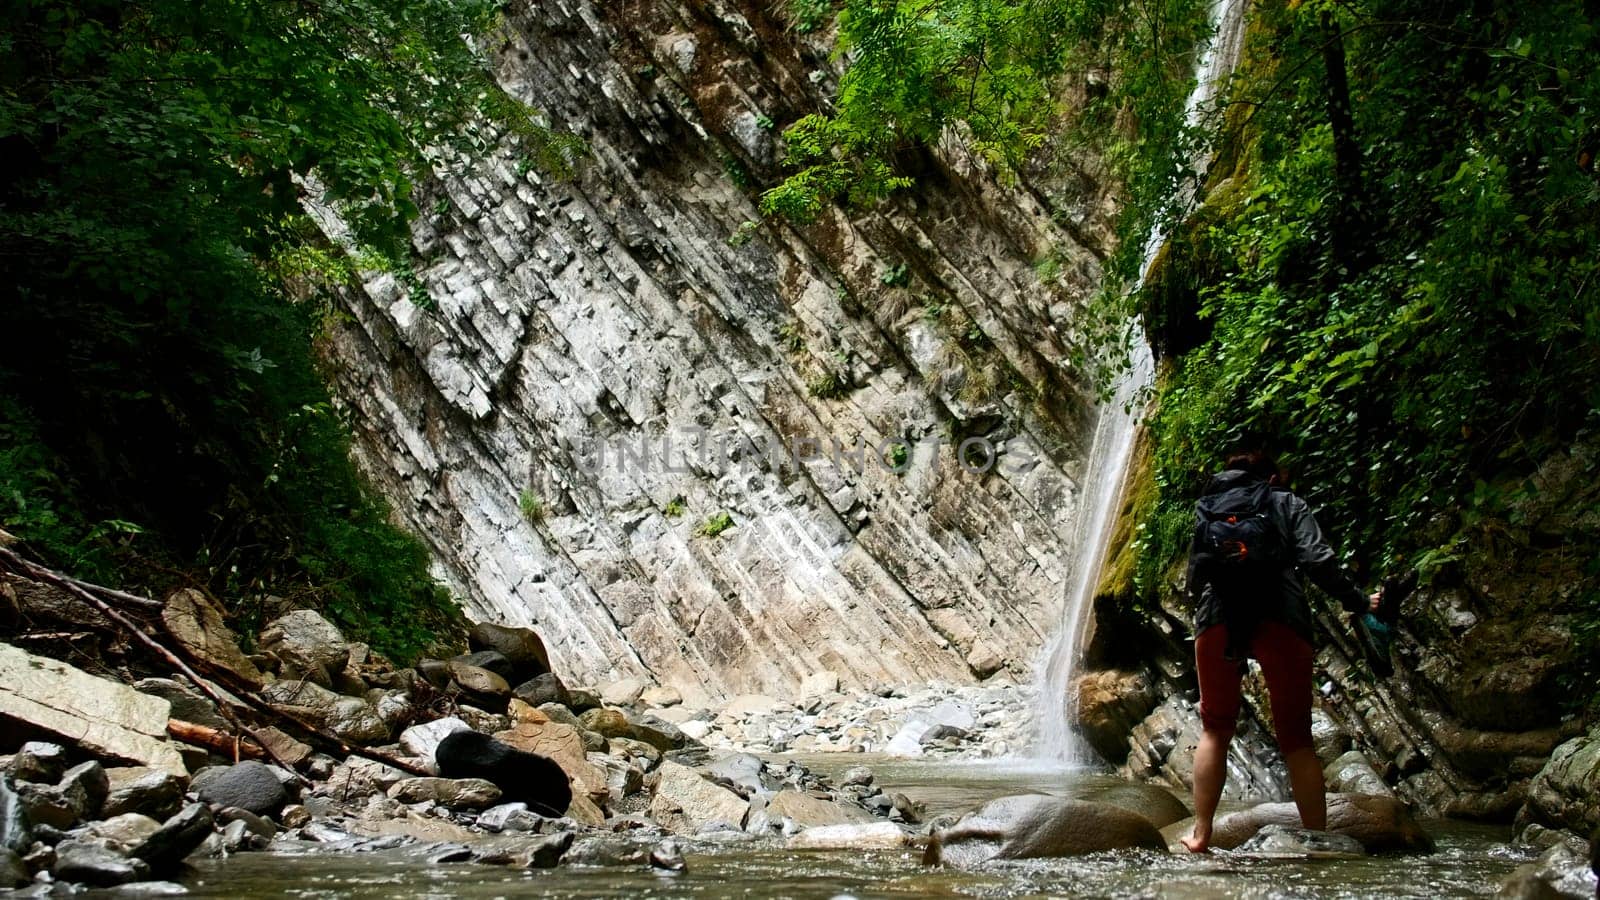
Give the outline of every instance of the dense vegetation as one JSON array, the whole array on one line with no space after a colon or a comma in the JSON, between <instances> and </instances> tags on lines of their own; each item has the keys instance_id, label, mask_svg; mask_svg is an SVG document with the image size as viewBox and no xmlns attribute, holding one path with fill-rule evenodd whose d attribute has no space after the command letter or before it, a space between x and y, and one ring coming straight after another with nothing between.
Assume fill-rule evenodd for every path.
<instances>
[{"instance_id":1,"label":"dense vegetation","mask_svg":"<svg viewBox=\"0 0 1600 900\"><path fill-rule=\"evenodd\" d=\"M154 590L176 582L198 582L228 601L245 626L264 613L269 596L322 606L359 638L404 657L460 621L416 541L389 524L387 510L364 486L348 458L349 437L315 369L311 336L330 308L318 297L359 268L390 267L405 279L404 238L414 175L430 153L471 153L513 140L532 163L560 167L572 149L492 85L481 55L462 38L495 27L494 5L476 0L355 0L333 4L240 0L88 0L8 3L0 36L0 145L8 162L0 178L0 279L7 294L0 314L0 522L46 561L90 578ZM304 216L301 199L312 190L337 207L352 230L349 247L330 246Z\"/></svg>"},{"instance_id":2,"label":"dense vegetation","mask_svg":"<svg viewBox=\"0 0 1600 900\"><path fill-rule=\"evenodd\" d=\"M1196 40L1205 33L1203 3L1109 4L1087 0L973 0L939 4L846 0L840 14L840 44L850 62L835 115L805 119L786 134L795 175L765 196L768 211L804 219L830 200L869 201L903 184L893 163L899 149L958 128L1001 167L1015 167L1043 132L1060 124L1115 163L1128 188L1120 255L1101 307L1116 317L1125 286L1136 283L1146 231L1159 220L1176 226L1148 284L1131 297L1164 363L1154 399L1152 489L1140 492L1137 595L1152 603L1188 543L1194 496L1227 447L1245 440L1273 445L1357 566L1375 576L1413 566L1428 576L1456 560L1486 527L1513 530L1534 489L1526 476L1600 426L1599 182L1594 161L1600 145L1600 35L1594 3L1294 1L1253 3L1249 51L1221 104L1226 126L1197 211L1188 214L1171 203L1194 139L1179 126ZM1600 566L1591 563L1566 596L1591 647L1600 628ZM1069 79L1097 66L1111 73L1110 89L1074 118L1057 109ZM1600 534L1576 530L1560 539L1581 554Z\"/></svg>"}]
</instances>

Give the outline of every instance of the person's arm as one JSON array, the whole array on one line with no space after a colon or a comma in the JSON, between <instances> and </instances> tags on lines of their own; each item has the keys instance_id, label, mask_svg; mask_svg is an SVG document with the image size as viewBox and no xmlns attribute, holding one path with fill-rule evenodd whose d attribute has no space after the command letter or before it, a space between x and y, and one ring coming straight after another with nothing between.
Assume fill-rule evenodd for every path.
<instances>
[{"instance_id":1,"label":"person's arm","mask_svg":"<svg viewBox=\"0 0 1600 900\"><path fill-rule=\"evenodd\" d=\"M1347 611L1356 613L1367 612L1372 604L1366 593L1359 587L1350 573L1341 565L1306 503L1296 495L1288 494L1285 505L1291 534L1295 544L1296 563L1316 585L1337 601Z\"/></svg>"}]
</instances>

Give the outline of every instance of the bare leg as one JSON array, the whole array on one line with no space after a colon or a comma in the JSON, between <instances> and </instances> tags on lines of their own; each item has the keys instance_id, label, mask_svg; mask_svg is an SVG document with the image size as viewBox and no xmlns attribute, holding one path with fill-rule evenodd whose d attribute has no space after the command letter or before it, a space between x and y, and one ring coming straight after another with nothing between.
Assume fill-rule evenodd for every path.
<instances>
[{"instance_id":1,"label":"bare leg","mask_svg":"<svg viewBox=\"0 0 1600 900\"><path fill-rule=\"evenodd\" d=\"M1322 765L1313 748L1302 748L1287 754L1286 761L1295 802L1300 814L1303 827L1317 831L1326 830L1327 820L1325 790Z\"/></svg>"},{"instance_id":2,"label":"bare leg","mask_svg":"<svg viewBox=\"0 0 1600 900\"><path fill-rule=\"evenodd\" d=\"M1195 825L1190 835L1180 840L1191 853L1208 853L1216 809L1220 800L1226 777L1226 759L1232 734L1207 729L1203 732L1195 754L1193 778L1194 789ZM1318 772L1320 790L1320 768Z\"/></svg>"}]
</instances>

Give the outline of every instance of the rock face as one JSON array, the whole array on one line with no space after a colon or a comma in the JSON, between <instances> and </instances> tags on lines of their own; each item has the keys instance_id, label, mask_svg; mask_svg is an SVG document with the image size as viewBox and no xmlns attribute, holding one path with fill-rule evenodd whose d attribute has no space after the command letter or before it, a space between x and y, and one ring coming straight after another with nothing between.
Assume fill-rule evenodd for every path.
<instances>
[{"instance_id":1,"label":"rock face","mask_svg":"<svg viewBox=\"0 0 1600 900\"><path fill-rule=\"evenodd\" d=\"M1019 795L997 799L962 818L954 826L934 832L922 859L926 865L973 865L992 859L1016 859L1068 856L1124 848L1166 849L1161 833L1143 816L1109 804L1038 795Z\"/></svg>"},{"instance_id":2,"label":"rock face","mask_svg":"<svg viewBox=\"0 0 1600 900\"><path fill-rule=\"evenodd\" d=\"M1528 791L1527 805L1519 817L1519 825L1533 823L1569 829L1580 834L1588 834L1600 827L1600 727L1583 737L1576 738L1559 746L1533 780Z\"/></svg>"},{"instance_id":3,"label":"rock face","mask_svg":"<svg viewBox=\"0 0 1600 900\"><path fill-rule=\"evenodd\" d=\"M0 721L10 726L45 731L94 754L162 769L180 777L188 775L180 754L165 739L170 707L167 701L88 674L66 664L27 653L0 642Z\"/></svg>"},{"instance_id":4,"label":"rock face","mask_svg":"<svg viewBox=\"0 0 1600 900\"><path fill-rule=\"evenodd\" d=\"M834 88L825 45L796 35L768 3L518 3L508 11L497 71L512 93L583 137L590 148L574 178L562 181L519 170L517 153L426 187L411 246L433 309L415 307L394 278L379 276L342 298L350 315L328 342L337 394L354 419L358 460L432 550L474 619L539 627L555 669L571 683L596 685L629 676L675 687L692 704L750 691L792 697L808 674L831 671L846 690L887 683L969 682L1008 667L1022 675L1058 620L1093 400L1073 366L1077 314L1097 279L1110 212L1091 180L1008 189L957 145L927 156L931 187L854 218L830 211L810 228L761 227L754 192L780 175L766 120L780 128L821 107ZM991 472L965 471L956 452L969 437L1001 451ZM1059 274L1042 283L1033 263L1049 256ZM968 468L988 468L984 450L968 448Z\"/></svg>"}]
</instances>

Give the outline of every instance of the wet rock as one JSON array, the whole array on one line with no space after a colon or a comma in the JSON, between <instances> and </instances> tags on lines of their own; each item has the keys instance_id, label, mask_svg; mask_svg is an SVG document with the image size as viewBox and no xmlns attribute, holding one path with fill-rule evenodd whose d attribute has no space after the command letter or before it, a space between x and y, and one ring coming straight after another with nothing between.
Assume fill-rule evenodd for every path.
<instances>
[{"instance_id":1,"label":"wet rock","mask_svg":"<svg viewBox=\"0 0 1600 900\"><path fill-rule=\"evenodd\" d=\"M614 836L593 836L578 839L563 860L570 865L603 867L626 866L639 866L648 864L651 848L633 838Z\"/></svg>"},{"instance_id":2,"label":"wet rock","mask_svg":"<svg viewBox=\"0 0 1600 900\"><path fill-rule=\"evenodd\" d=\"M189 805L162 823L161 827L141 844L132 850L130 855L147 863L150 869L158 874L173 871L213 833L213 816L206 804L197 802Z\"/></svg>"},{"instance_id":3,"label":"wet rock","mask_svg":"<svg viewBox=\"0 0 1600 900\"><path fill-rule=\"evenodd\" d=\"M1584 835L1600 826L1600 728L1596 728L1584 736L1574 738L1559 745L1529 785L1526 805L1517 818L1518 824L1539 823L1547 826L1564 828Z\"/></svg>"},{"instance_id":4,"label":"wet rock","mask_svg":"<svg viewBox=\"0 0 1600 900\"><path fill-rule=\"evenodd\" d=\"M27 815L26 807L20 796L14 791L8 777L0 779L0 848L20 852L26 850L33 840L31 822Z\"/></svg>"},{"instance_id":5,"label":"wet rock","mask_svg":"<svg viewBox=\"0 0 1600 900\"><path fill-rule=\"evenodd\" d=\"M107 775L98 762L90 761L67 770L57 785L49 786L23 782L16 785L16 792L26 813L27 819L36 825L46 825L63 830L71 828L80 822L99 816L108 792Z\"/></svg>"},{"instance_id":6,"label":"wet rock","mask_svg":"<svg viewBox=\"0 0 1600 900\"><path fill-rule=\"evenodd\" d=\"M401 780L389 788L387 794L390 798L408 804L431 802L457 808L480 810L493 806L500 800L503 791L492 782L481 778L419 777Z\"/></svg>"},{"instance_id":7,"label":"wet rock","mask_svg":"<svg viewBox=\"0 0 1600 900\"><path fill-rule=\"evenodd\" d=\"M231 727L229 722L221 716L215 703L188 685L172 679L151 677L134 682L133 687L142 693L166 699L171 706L171 718L225 731Z\"/></svg>"},{"instance_id":8,"label":"wet rock","mask_svg":"<svg viewBox=\"0 0 1600 900\"><path fill-rule=\"evenodd\" d=\"M303 609L290 612L268 623L260 632L258 644L262 650L271 653L284 663L286 677L304 679L318 672L331 673L344 669L349 657L349 643L340 629L314 610Z\"/></svg>"},{"instance_id":9,"label":"wet rock","mask_svg":"<svg viewBox=\"0 0 1600 900\"><path fill-rule=\"evenodd\" d=\"M180 883L169 881L139 881L120 885L109 891L110 896L118 898L134 898L180 896L190 893L188 889Z\"/></svg>"},{"instance_id":10,"label":"wet rock","mask_svg":"<svg viewBox=\"0 0 1600 900\"><path fill-rule=\"evenodd\" d=\"M828 850L893 850L905 847L908 843L908 834L898 826L889 822L877 822L869 824L835 825L818 827L805 830L789 838L787 845L793 849Z\"/></svg>"},{"instance_id":11,"label":"wet rock","mask_svg":"<svg viewBox=\"0 0 1600 900\"><path fill-rule=\"evenodd\" d=\"M669 761L664 761L653 775L655 786L649 809L652 817L664 827L675 833L693 833L712 822L728 823L736 828L742 827L748 804L734 792L708 780L695 770Z\"/></svg>"},{"instance_id":12,"label":"wet rock","mask_svg":"<svg viewBox=\"0 0 1600 900\"><path fill-rule=\"evenodd\" d=\"M1155 785L1140 783L1124 783L1094 790L1080 798L1108 804L1137 813L1149 821L1159 830L1190 816L1190 811L1182 801L1165 788Z\"/></svg>"},{"instance_id":13,"label":"wet rock","mask_svg":"<svg viewBox=\"0 0 1600 900\"><path fill-rule=\"evenodd\" d=\"M486 623L476 623L469 632L469 648L474 651L492 650L501 654L513 663L518 681L525 680L551 670L548 654L538 634L530 629Z\"/></svg>"},{"instance_id":14,"label":"wet rock","mask_svg":"<svg viewBox=\"0 0 1600 900\"><path fill-rule=\"evenodd\" d=\"M964 704L947 700L932 708L915 710L907 716L906 721L884 748L888 754L903 756L917 756L923 753L922 740L923 736L938 726L946 726L969 732L977 726L977 721L971 710Z\"/></svg>"},{"instance_id":15,"label":"wet rock","mask_svg":"<svg viewBox=\"0 0 1600 900\"><path fill-rule=\"evenodd\" d=\"M1352 739L1344 727L1325 711L1320 708L1314 708L1312 714L1312 733L1313 745L1319 758L1326 764L1330 764L1342 756L1351 749Z\"/></svg>"},{"instance_id":16,"label":"wet rock","mask_svg":"<svg viewBox=\"0 0 1600 900\"><path fill-rule=\"evenodd\" d=\"M284 807L280 814L279 819L285 828L293 829L302 827L311 821L312 815L307 807L299 804L291 804Z\"/></svg>"},{"instance_id":17,"label":"wet rock","mask_svg":"<svg viewBox=\"0 0 1600 900\"><path fill-rule=\"evenodd\" d=\"M109 789L100 815L110 817L132 812L142 813L157 819L164 819L177 811L181 805L184 786L183 781L166 771L147 767L114 767L106 771Z\"/></svg>"},{"instance_id":18,"label":"wet rock","mask_svg":"<svg viewBox=\"0 0 1600 900\"><path fill-rule=\"evenodd\" d=\"M497 786L507 800L525 802L531 810L555 817L563 814L572 803L572 792L567 772L557 759L524 749L517 744L470 731L457 731L445 737L438 746L436 760L440 773L447 778L483 779ZM560 743L560 752L569 755L572 751L569 741L576 736L568 734L565 744L543 732L533 735L530 727L501 733L526 742L525 746L548 746ZM581 755L577 758L587 767L594 768ZM567 727L545 723L552 728Z\"/></svg>"},{"instance_id":19,"label":"wet rock","mask_svg":"<svg viewBox=\"0 0 1600 900\"><path fill-rule=\"evenodd\" d=\"M236 820L225 825L220 834L220 842L225 852L232 853L261 848L266 846L267 840L250 831L247 823L241 820Z\"/></svg>"},{"instance_id":20,"label":"wet rock","mask_svg":"<svg viewBox=\"0 0 1600 900\"><path fill-rule=\"evenodd\" d=\"M31 741L23 744L12 758L9 769L14 779L45 785L54 785L59 781L66 768L66 751L61 745L49 742Z\"/></svg>"},{"instance_id":21,"label":"wet rock","mask_svg":"<svg viewBox=\"0 0 1600 900\"><path fill-rule=\"evenodd\" d=\"M1079 733L1102 758L1115 766L1128 756L1130 736L1134 728L1154 710L1159 699L1152 683L1144 674L1107 670L1087 673L1078 679L1073 689L1076 693L1076 714Z\"/></svg>"},{"instance_id":22,"label":"wet rock","mask_svg":"<svg viewBox=\"0 0 1600 900\"><path fill-rule=\"evenodd\" d=\"M917 824L921 823L925 811L920 804L912 800L904 793L896 792L890 795L890 800L894 810L891 815L898 814L899 819L909 824Z\"/></svg>"},{"instance_id":23,"label":"wet rock","mask_svg":"<svg viewBox=\"0 0 1600 900\"><path fill-rule=\"evenodd\" d=\"M638 701L647 686L642 680L635 678L624 678L604 686L599 693L599 697L603 703L613 706L629 706Z\"/></svg>"},{"instance_id":24,"label":"wet rock","mask_svg":"<svg viewBox=\"0 0 1600 900\"><path fill-rule=\"evenodd\" d=\"M1329 792L1393 796L1393 791L1382 779L1360 751L1352 750L1344 753L1326 766L1324 777Z\"/></svg>"},{"instance_id":25,"label":"wet rock","mask_svg":"<svg viewBox=\"0 0 1600 900\"><path fill-rule=\"evenodd\" d=\"M141 693L125 685L97 677L60 662L28 653L0 642L0 727L9 728L16 723L59 737L64 742L99 757L122 760L164 769L176 775L187 774L180 753L164 739L171 708L167 701Z\"/></svg>"},{"instance_id":26,"label":"wet rock","mask_svg":"<svg viewBox=\"0 0 1600 900\"><path fill-rule=\"evenodd\" d=\"M191 787L201 800L222 807L238 807L260 815L274 815L291 799L282 782L269 766L256 761L243 761L233 765L207 768L196 774Z\"/></svg>"},{"instance_id":27,"label":"wet rock","mask_svg":"<svg viewBox=\"0 0 1600 900\"><path fill-rule=\"evenodd\" d=\"M769 791L776 787L772 779L765 777L765 765L761 758L752 753L725 754L706 767L705 772L712 780L731 789L746 798L763 791Z\"/></svg>"},{"instance_id":28,"label":"wet rock","mask_svg":"<svg viewBox=\"0 0 1600 900\"><path fill-rule=\"evenodd\" d=\"M1357 839L1368 853L1423 853L1433 851L1433 842L1406 806L1392 797L1355 794L1333 794L1328 797L1328 831ZM1264 804L1218 817L1214 825L1212 846L1222 849L1232 849L1241 845L1259 830L1271 824L1296 827L1300 824L1297 808L1290 802Z\"/></svg>"},{"instance_id":29,"label":"wet rock","mask_svg":"<svg viewBox=\"0 0 1600 900\"><path fill-rule=\"evenodd\" d=\"M1536 860L1520 867L1503 881L1498 896L1518 900L1556 900L1560 898L1579 898L1600 897L1600 883L1581 842L1573 838L1553 844Z\"/></svg>"},{"instance_id":30,"label":"wet rock","mask_svg":"<svg viewBox=\"0 0 1600 900\"><path fill-rule=\"evenodd\" d=\"M170 594L163 603L162 620L168 632L192 654L222 668L233 672L252 684L259 685L265 681L265 676L240 649L232 632L225 623L223 612L199 591L192 589L183 589Z\"/></svg>"},{"instance_id":31,"label":"wet rock","mask_svg":"<svg viewBox=\"0 0 1600 900\"><path fill-rule=\"evenodd\" d=\"M99 845L124 855L140 845L161 828L161 822L148 816L137 813L125 813L93 823L86 827L78 840Z\"/></svg>"},{"instance_id":32,"label":"wet rock","mask_svg":"<svg viewBox=\"0 0 1600 900\"><path fill-rule=\"evenodd\" d=\"M519 802L500 804L484 811L478 816L477 823L480 827L488 831L497 833L505 831L537 831L546 819L529 810L526 803Z\"/></svg>"},{"instance_id":33,"label":"wet rock","mask_svg":"<svg viewBox=\"0 0 1600 900\"><path fill-rule=\"evenodd\" d=\"M1274 824L1266 826L1238 847L1235 851L1241 855L1264 857L1324 858L1358 858L1366 855L1362 843L1347 835Z\"/></svg>"},{"instance_id":34,"label":"wet rock","mask_svg":"<svg viewBox=\"0 0 1600 900\"><path fill-rule=\"evenodd\" d=\"M559 705L564 710L570 702L570 694L558 676L553 673L544 673L522 683L516 687L513 693L517 698L531 706L541 708L548 704Z\"/></svg>"},{"instance_id":35,"label":"wet rock","mask_svg":"<svg viewBox=\"0 0 1600 900\"><path fill-rule=\"evenodd\" d=\"M16 888L31 883L32 877L27 867L15 851L9 848L0 847L0 890Z\"/></svg>"},{"instance_id":36,"label":"wet rock","mask_svg":"<svg viewBox=\"0 0 1600 900\"><path fill-rule=\"evenodd\" d=\"M530 839L525 849L526 859L525 868L552 868L559 864L563 856L572 845L575 836L570 832L561 832L554 834L536 836Z\"/></svg>"},{"instance_id":37,"label":"wet rock","mask_svg":"<svg viewBox=\"0 0 1600 900\"><path fill-rule=\"evenodd\" d=\"M59 881L71 882L97 887L110 887L147 878L150 869L142 860L125 858L106 848L87 844L69 843L64 850L58 847L58 857L51 874Z\"/></svg>"},{"instance_id":38,"label":"wet rock","mask_svg":"<svg viewBox=\"0 0 1600 900\"><path fill-rule=\"evenodd\" d=\"M446 736L457 731L471 730L467 723L457 717L451 716L409 727L400 734L399 743L410 756L433 762L439 744Z\"/></svg>"},{"instance_id":39,"label":"wet rock","mask_svg":"<svg viewBox=\"0 0 1600 900\"><path fill-rule=\"evenodd\" d=\"M1109 804L1039 795L1018 795L994 800L962 818L950 828L934 831L924 855L924 864L970 866L992 859L1017 859L1066 856L1128 848L1165 849L1166 843L1157 829L1144 816Z\"/></svg>"},{"instance_id":40,"label":"wet rock","mask_svg":"<svg viewBox=\"0 0 1600 900\"><path fill-rule=\"evenodd\" d=\"M389 740L389 728L374 708L363 699L343 696L311 681L284 679L272 683L261 691L263 698L276 707L327 729L345 740L357 743L377 743Z\"/></svg>"},{"instance_id":41,"label":"wet rock","mask_svg":"<svg viewBox=\"0 0 1600 900\"><path fill-rule=\"evenodd\" d=\"M686 870L687 866L680 847L676 841L669 839L661 842L654 847L649 854L649 862L652 868L673 872L681 872Z\"/></svg>"},{"instance_id":42,"label":"wet rock","mask_svg":"<svg viewBox=\"0 0 1600 900\"><path fill-rule=\"evenodd\" d=\"M873 817L861 809L825 800L795 790L781 790L768 800L766 810L769 818L778 821L789 819L801 828L871 822Z\"/></svg>"},{"instance_id":43,"label":"wet rock","mask_svg":"<svg viewBox=\"0 0 1600 900\"><path fill-rule=\"evenodd\" d=\"M451 662L482 669L492 672L512 684L516 678L516 668L509 658L495 650L481 650L453 657Z\"/></svg>"}]
</instances>

